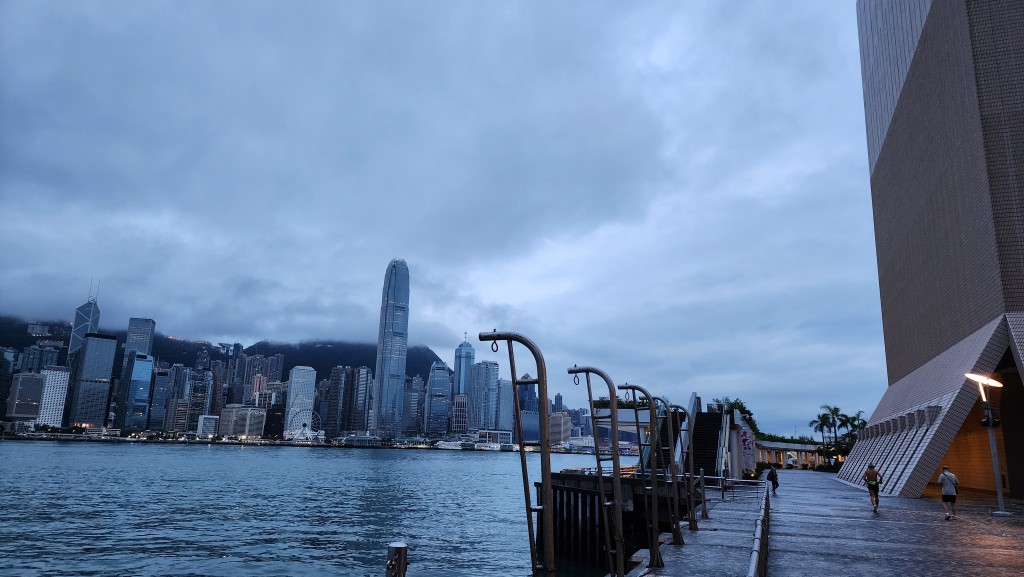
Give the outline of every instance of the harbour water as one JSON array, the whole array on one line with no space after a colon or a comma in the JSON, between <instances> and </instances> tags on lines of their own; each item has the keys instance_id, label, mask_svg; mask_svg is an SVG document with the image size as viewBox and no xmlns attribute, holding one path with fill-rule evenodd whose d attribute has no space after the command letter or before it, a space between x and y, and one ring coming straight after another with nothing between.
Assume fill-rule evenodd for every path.
<instances>
[{"instance_id":1,"label":"harbour water","mask_svg":"<svg viewBox=\"0 0 1024 577\"><path fill-rule=\"evenodd\" d=\"M529 575L529 550L518 453L493 452L198 445L56 442L0 442L0 575L24 577L105 576L240 576L383 576L388 543L401 540L409 546L409 577ZM593 455L552 455L552 470L593 465ZM530 454L531 480L539 479L539 454Z\"/></svg>"}]
</instances>

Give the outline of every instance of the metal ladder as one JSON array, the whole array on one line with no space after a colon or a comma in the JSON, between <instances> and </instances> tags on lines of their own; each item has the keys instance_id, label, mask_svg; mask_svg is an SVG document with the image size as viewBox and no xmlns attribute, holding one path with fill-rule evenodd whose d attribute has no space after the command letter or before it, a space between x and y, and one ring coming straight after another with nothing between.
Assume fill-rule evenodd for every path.
<instances>
[{"instance_id":1,"label":"metal ladder","mask_svg":"<svg viewBox=\"0 0 1024 577\"><path fill-rule=\"evenodd\" d=\"M539 349L531 340L519 334L495 331L488 333L479 333L479 341L491 341L492 351L499 352L498 341L506 341L513 384L513 396L520 457L531 558L532 577L555 577L553 514L547 514L547 508L554 506L550 456L550 428L546 368L545 361ZM528 466L526 456L519 392L519 385L538 384L538 410L541 463L541 487L538 505L533 505L530 494ZM517 376L513 345L515 341L530 350L536 363L537 378L522 379Z\"/></svg>"},{"instance_id":2,"label":"metal ladder","mask_svg":"<svg viewBox=\"0 0 1024 577\"><path fill-rule=\"evenodd\" d=\"M605 547L608 555L609 573L611 577L625 577L625 546L622 528L622 497L618 429L618 411L615 385L607 374L594 367L575 367L568 369L568 373L574 375L574 384L579 385L579 374L585 373L595 448L597 484L601 502L601 510L604 526ZM595 408L591 374L596 374L604 380L609 390L609 416L598 417ZM597 429L599 424L605 424L608 428L611 441L611 455L602 454L597 439ZM612 462L611 484L612 488L612 496L609 500L605 482L605 476L602 462Z\"/></svg>"},{"instance_id":3,"label":"metal ladder","mask_svg":"<svg viewBox=\"0 0 1024 577\"><path fill-rule=\"evenodd\" d=\"M638 473L642 478L644 474L645 454L645 449L650 456L649 477L650 485L645 487L649 513L648 522L648 533L649 553L648 568L660 568L665 566L660 550L659 512L658 467L658 457L657 452L652 450L652 446L659 446L659 434L656 414L657 408L653 398L647 390L637 385L626 384L617 386L619 390L632 391L634 415L637 431L637 442L640 449L640 457L638 469ZM638 392L643 395L647 403L649 415L649 431L646 442L641 430L637 397Z\"/></svg>"}]
</instances>

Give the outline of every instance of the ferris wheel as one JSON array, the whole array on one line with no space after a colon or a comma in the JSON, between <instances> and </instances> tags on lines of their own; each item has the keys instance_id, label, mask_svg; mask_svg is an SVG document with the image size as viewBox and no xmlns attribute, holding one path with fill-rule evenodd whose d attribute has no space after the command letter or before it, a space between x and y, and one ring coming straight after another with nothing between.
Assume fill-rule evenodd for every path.
<instances>
[{"instance_id":1,"label":"ferris wheel","mask_svg":"<svg viewBox=\"0 0 1024 577\"><path fill-rule=\"evenodd\" d=\"M317 412L307 409L296 409L289 413L284 434L285 440L300 440L309 441L323 438L323 432L320 418Z\"/></svg>"}]
</instances>

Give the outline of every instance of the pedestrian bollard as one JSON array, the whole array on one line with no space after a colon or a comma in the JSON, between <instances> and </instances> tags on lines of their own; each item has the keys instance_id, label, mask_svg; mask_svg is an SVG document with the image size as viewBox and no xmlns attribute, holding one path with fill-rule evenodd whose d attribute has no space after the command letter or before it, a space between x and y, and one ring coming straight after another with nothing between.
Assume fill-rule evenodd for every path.
<instances>
[{"instance_id":1,"label":"pedestrian bollard","mask_svg":"<svg viewBox=\"0 0 1024 577\"><path fill-rule=\"evenodd\" d=\"M389 544L388 553L388 558L386 568L386 577L405 577L408 563L407 556L407 545L403 542L393 542Z\"/></svg>"}]
</instances>

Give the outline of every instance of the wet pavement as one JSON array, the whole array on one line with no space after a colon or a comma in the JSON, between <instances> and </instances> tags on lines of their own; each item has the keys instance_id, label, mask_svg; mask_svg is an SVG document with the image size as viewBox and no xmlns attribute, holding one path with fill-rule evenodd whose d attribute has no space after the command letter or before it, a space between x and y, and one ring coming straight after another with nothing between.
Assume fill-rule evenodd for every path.
<instances>
[{"instance_id":1,"label":"wet pavement","mask_svg":"<svg viewBox=\"0 0 1024 577\"><path fill-rule=\"evenodd\" d=\"M995 495L960 493L956 520L946 521L937 489L933 487L920 499L881 496L878 514L872 512L866 490L836 480L835 475L810 471L780 470L780 488L771 505L768 576L826 575L889 576L940 575L945 576L1024 576L1024 501L1008 500L1006 509L1016 513L1011 517L994 517L989 514L995 507Z\"/></svg>"},{"instance_id":2,"label":"wet pavement","mask_svg":"<svg viewBox=\"0 0 1024 577\"><path fill-rule=\"evenodd\" d=\"M837 480L834 474L797 470L781 470L778 495L772 497L769 536L768 575L772 577L793 576L898 576L989 577L1024 576L1024 500L1006 499L1006 509L1016 514L1010 517L992 517L989 512L996 507L994 494L961 492L956 519L946 521L936 487L930 487L920 499L881 496L879 512L873 514L866 491ZM638 568L630 575L658 577L705 576L746 576L748 568L757 507L744 500L716 504L710 511L710 519L701 521L697 533L684 531L686 546L663 545L661 549L666 567L657 569Z\"/></svg>"}]
</instances>

